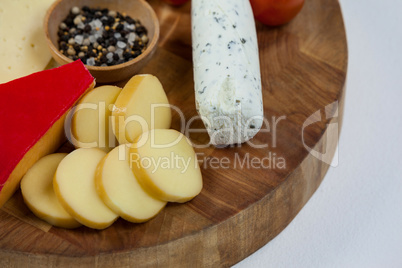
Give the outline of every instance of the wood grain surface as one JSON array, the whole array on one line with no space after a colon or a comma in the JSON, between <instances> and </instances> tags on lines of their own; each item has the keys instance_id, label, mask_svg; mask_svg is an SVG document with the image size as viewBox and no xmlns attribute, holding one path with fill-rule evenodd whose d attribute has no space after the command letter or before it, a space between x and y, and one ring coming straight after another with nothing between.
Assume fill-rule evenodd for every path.
<instances>
[{"instance_id":1,"label":"wood grain surface","mask_svg":"<svg viewBox=\"0 0 402 268\"><path fill-rule=\"evenodd\" d=\"M268 27L257 23L263 88L264 114L270 124L270 131L261 131L251 142L261 145L268 144L267 148L255 148L247 144L221 149L210 147L196 150L207 164L201 163L204 187L199 196L186 204L169 204L157 217L143 224L133 224L120 219L106 230L98 231L83 227L73 230L67 230L53 227L35 217L26 207L19 191L0 211L0 267L40 266L82 266L115 267L128 266L193 267L230 266L245 258L271 240L285 228L303 207L318 187L329 167L329 160L334 155L341 123L347 64L347 46L342 16L338 0L309 0L295 19L287 25L275 28ZM187 121L196 114L194 100L191 56L190 3L177 8L152 0L150 4L154 7L160 22L160 38L159 47L152 60L141 72L155 74L164 86L170 102L181 109ZM271 154L271 167L234 166L237 158L267 159ZM230 168L215 168L208 160L228 158ZM199 145L209 139L205 133L193 133L190 138ZM322 153L327 158L322 161L312 155L306 147ZM285 159L285 167L272 165L272 157ZM180 129L180 121L177 113L173 113L173 128ZM273 129L273 118L283 117ZM67 144L60 151L72 151L72 146ZM191 127L202 126L201 121L195 121ZM303 129L304 124L315 121ZM338 126L338 130L327 126Z\"/></svg>"}]
</instances>

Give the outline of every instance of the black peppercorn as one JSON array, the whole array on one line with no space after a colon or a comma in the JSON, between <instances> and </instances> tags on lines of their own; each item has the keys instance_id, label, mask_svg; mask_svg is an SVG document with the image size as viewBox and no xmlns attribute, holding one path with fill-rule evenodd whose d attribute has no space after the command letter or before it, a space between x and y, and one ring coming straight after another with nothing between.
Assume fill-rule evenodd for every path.
<instances>
[{"instance_id":1,"label":"black peppercorn","mask_svg":"<svg viewBox=\"0 0 402 268\"><path fill-rule=\"evenodd\" d=\"M101 45L104 43L104 39L101 37L99 37L99 39L98 37L96 41Z\"/></svg>"},{"instance_id":2,"label":"black peppercorn","mask_svg":"<svg viewBox=\"0 0 402 268\"><path fill-rule=\"evenodd\" d=\"M110 26L112 26L114 24L115 20L115 18L111 16L108 16L107 20L107 24Z\"/></svg>"},{"instance_id":3,"label":"black peppercorn","mask_svg":"<svg viewBox=\"0 0 402 268\"><path fill-rule=\"evenodd\" d=\"M68 18L64 21L67 26L70 27L74 25L73 20L71 17L66 17Z\"/></svg>"},{"instance_id":4,"label":"black peppercorn","mask_svg":"<svg viewBox=\"0 0 402 268\"><path fill-rule=\"evenodd\" d=\"M123 20L124 18L124 16L119 12L117 12L116 18L120 18L118 19Z\"/></svg>"},{"instance_id":5,"label":"black peppercorn","mask_svg":"<svg viewBox=\"0 0 402 268\"><path fill-rule=\"evenodd\" d=\"M70 36L68 35L63 35L60 39L61 41L68 42L68 41L70 38Z\"/></svg>"},{"instance_id":6,"label":"black peppercorn","mask_svg":"<svg viewBox=\"0 0 402 268\"><path fill-rule=\"evenodd\" d=\"M84 16L90 21L92 21L94 17L94 14L90 13L84 13Z\"/></svg>"},{"instance_id":7,"label":"black peppercorn","mask_svg":"<svg viewBox=\"0 0 402 268\"><path fill-rule=\"evenodd\" d=\"M134 52L134 57L138 57L141 53L141 52L137 50L137 51Z\"/></svg>"},{"instance_id":8,"label":"black peppercorn","mask_svg":"<svg viewBox=\"0 0 402 268\"><path fill-rule=\"evenodd\" d=\"M91 57L96 57L97 55L97 53L92 50L87 54Z\"/></svg>"},{"instance_id":9,"label":"black peppercorn","mask_svg":"<svg viewBox=\"0 0 402 268\"><path fill-rule=\"evenodd\" d=\"M107 26L108 25L108 21L107 18L102 18L101 21L104 26Z\"/></svg>"},{"instance_id":10,"label":"black peppercorn","mask_svg":"<svg viewBox=\"0 0 402 268\"><path fill-rule=\"evenodd\" d=\"M136 32L140 35L148 33L146 32L148 31L144 28L146 27L140 26L136 28Z\"/></svg>"},{"instance_id":11,"label":"black peppercorn","mask_svg":"<svg viewBox=\"0 0 402 268\"><path fill-rule=\"evenodd\" d=\"M100 59L101 64L102 63L106 63L108 60L106 56L104 55L102 55Z\"/></svg>"},{"instance_id":12,"label":"black peppercorn","mask_svg":"<svg viewBox=\"0 0 402 268\"><path fill-rule=\"evenodd\" d=\"M86 25L85 25L84 29L83 29L85 33L89 33L92 29L92 27L88 24Z\"/></svg>"},{"instance_id":13,"label":"black peppercorn","mask_svg":"<svg viewBox=\"0 0 402 268\"><path fill-rule=\"evenodd\" d=\"M127 23L131 24L135 24L135 22L131 17L127 16L126 15L125 19Z\"/></svg>"},{"instance_id":14,"label":"black peppercorn","mask_svg":"<svg viewBox=\"0 0 402 268\"><path fill-rule=\"evenodd\" d=\"M128 60L131 56L131 53L127 52L123 53L123 55L124 59Z\"/></svg>"},{"instance_id":15,"label":"black peppercorn","mask_svg":"<svg viewBox=\"0 0 402 268\"><path fill-rule=\"evenodd\" d=\"M109 45L115 46L117 43L117 39L114 37L113 37L109 39Z\"/></svg>"},{"instance_id":16,"label":"black peppercorn","mask_svg":"<svg viewBox=\"0 0 402 268\"><path fill-rule=\"evenodd\" d=\"M127 35L128 33L129 32L125 30L121 30L123 31L120 31L121 36L123 37Z\"/></svg>"},{"instance_id":17,"label":"black peppercorn","mask_svg":"<svg viewBox=\"0 0 402 268\"><path fill-rule=\"evenodd\" d=\"M121 24L118 24L116 27L116 31L119 32L123 30L124 28L125 27Z\"/></svg>"},{"instance_id":18,"label":"black peppercorn","mask_svg":"<svg viewBox=\"0 0 402 268\"><path fill-rule=\"evenodd\" d=\"M68 46L67 46L66 42L62 42L62 44L60 44L60 49L64 51L67 51L68 50Z\"/></svg>"}]
</instances>

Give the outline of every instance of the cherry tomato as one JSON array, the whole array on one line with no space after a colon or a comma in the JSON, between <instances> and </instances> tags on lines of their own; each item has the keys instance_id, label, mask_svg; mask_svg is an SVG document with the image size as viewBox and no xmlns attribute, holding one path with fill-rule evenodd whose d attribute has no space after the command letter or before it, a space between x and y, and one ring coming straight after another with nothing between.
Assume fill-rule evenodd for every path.
<instances>
[{"instance_id":1,"label":"cherry tomato","mask_svg":"<svg viewBox=\"0 0 402 268\"><path fill-rule=\"evenodd\" d=\"M257 20L267 25L274 26L285 24L295 17L299 12L303 6L305 0L250 0L251 5L253 10L254 16Z\"/></svg>"},{"instance_id":2,"label":"cherry tomato","mask_svg":"<svg viewBox=\"0 0 402 268\"><path fill-rule=\"evenodd\" d=\"M189 1L190 0L162 0L165 2L172 5L181 5Z\"/></svg>"}]
</instances>

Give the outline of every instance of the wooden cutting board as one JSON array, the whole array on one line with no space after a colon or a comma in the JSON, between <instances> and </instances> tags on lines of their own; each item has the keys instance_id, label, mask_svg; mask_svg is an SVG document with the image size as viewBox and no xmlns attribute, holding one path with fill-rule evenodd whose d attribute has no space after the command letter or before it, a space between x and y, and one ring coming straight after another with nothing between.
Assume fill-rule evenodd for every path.
<instances>
[{"instance_id":1,"label":"wooden cutting board","mask_svg":"<svg viewBox=\"0 0 402 268\"><path fill-rule=\"evenodd\" d=\"M204 184L201 194L187 204L170 204L155 218L144 224L133 224L120 219L106 230L98 231L83 227L73 230L55 228L36 218L26 207L19 191L0 211L0 267L39 266L98 266L102 267L125 266L159 266L163 267L198 266L228 266L236 263L266 244L284 229L303 207L318 187L329 167L330 160L334 154L341 122L347 63L347 45L341 11L337 0L308 0L299 15L288 25L276 28L267 27L257 23L263 88L264 111L268 126L251 141L256 145L269 145L259 149L246 144L230 148L218 149L213 147L197 149L200 157ZM158 51L150 63L141 72L154 74L161 80L171 103L183 111L186 121L196 115L194 99L191 56L190 3L178 8L171 7L157 0L149 1L155 9L161 23L161 33ZM202 143L208 140L206 133L193 133L190 138L196 143ZM179 114L173 113L173 128L180 129ZM196 120L190 125L194 128L202 126L202 122ZM71 151L72 147L66 144L60 151ZM222 159L227 165L217 168Z\"/></svg>"}]
</instances>

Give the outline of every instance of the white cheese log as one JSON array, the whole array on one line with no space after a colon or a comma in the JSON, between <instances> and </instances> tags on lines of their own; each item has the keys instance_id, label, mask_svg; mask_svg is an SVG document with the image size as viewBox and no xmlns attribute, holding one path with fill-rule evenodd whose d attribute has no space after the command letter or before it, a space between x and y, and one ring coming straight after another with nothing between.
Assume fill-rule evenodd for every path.
<instances>
[{"instance_id":1,"label":"white cheese log","mask_svg":"<svg viewBox=\"0 0 402 268\"><path fill-rule=\"evenodd\" d=\"M260 130L263 119L263 108L257 38L255 24L249 0L192 0L192 37L193 59L196 106L198 112L202 119L211 139L211 143L215 145L224 145L242 143L252 138Z\"/></svg>"}]
</instances>

